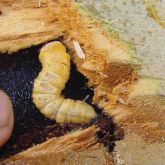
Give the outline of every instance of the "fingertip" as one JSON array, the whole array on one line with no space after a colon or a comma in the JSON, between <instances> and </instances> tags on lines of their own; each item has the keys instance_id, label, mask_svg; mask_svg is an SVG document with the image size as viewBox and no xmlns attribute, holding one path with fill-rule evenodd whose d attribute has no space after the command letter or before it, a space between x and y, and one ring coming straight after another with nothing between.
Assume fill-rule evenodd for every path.
<instances>
[{"instance_id":1,"label":"fingertip","mask_svg":"<svg viewBox=\"0 0 165 165\"><path fill-rule=\"evenodd\" d=\"M0 91L0 147L2 147L7 141L10 137L12 133L14 122L14 118L12 104L10 99L8 95L2 91Z\"/></svg>"}]
</instances>

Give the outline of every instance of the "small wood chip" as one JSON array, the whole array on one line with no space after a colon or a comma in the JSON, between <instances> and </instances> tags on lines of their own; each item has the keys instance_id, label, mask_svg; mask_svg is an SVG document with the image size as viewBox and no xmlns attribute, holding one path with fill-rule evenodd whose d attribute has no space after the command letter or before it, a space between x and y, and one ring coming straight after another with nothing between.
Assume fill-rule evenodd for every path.
<instances>
[{"instance_id":1,"label":"small wood chip","mask_svg":"<svg viewBox=\"0 0 165 165\"><path fill-rule=\"evenodd\" d=\"M38 7L41 7L41 1L43 0L38 0Z\"/></svg>"},{"instance_id":2,"label":"small wood chip","mask_svg":"<svg viewBox=\"0 0 165 165\"><path fill-rule=\"evenodd\" d=\"M127 104L125 99L124 99L120 97L118 97L118 101L123 104L126 105Z\"/></svg>"},{"instance_id":3,"label":"small wood chip","mask_svg":"<svg viewBox=\"0 0 165 165\"><path fill-rule=\"evenodd\" d=\"M85 59L85 55L81 48L79 43L77 42L79 41L73 41L73 44L75 48L77 54L79 58Z\"/></svg>"}]
</instances>

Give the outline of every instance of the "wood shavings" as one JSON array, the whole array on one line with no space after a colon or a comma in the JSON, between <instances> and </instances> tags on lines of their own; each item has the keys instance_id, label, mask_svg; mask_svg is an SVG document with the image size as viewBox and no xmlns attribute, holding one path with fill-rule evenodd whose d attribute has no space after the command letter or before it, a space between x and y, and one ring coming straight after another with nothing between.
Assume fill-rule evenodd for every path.
<instances>
[{"instance_id":1,"label":"wood shavings","mask_svg":"<svg viewBox=\"0 0 165 165\"><path fill-rule=\"evenodd\" d=\"M43 0L38 0L38 7L41 7L41 3L43 3L41 1Z\"/></svg>"},{"instance_id":2,"label":"wood shavings","mask_svg":"<svg viewBox=\"0 0 165 165\"><path fill-rule=\"evenodd\" d=\"M85 59L85 55L81 48L79 43L77 42L79 41L73 41L73 44L75 48L77 54L79 58L84 59Z\"/></svg>"},{"instance_id":3,"label":"wood shavings","mask_svg":"<svg viewBox=\"0 0 165 165\"><path fill-rule=\"evenodd\" d=\"M127 105L126 100L122 99L124 98L118 97L118 101L122 104L126 105L126 103Z\"/></svg>"},{"instance_id":4,"label":"wood shavings","mask_svg":"<svg viewBox=\"0 0 165 165\"><path fill-rule=\"evenodd\" d=\"M111 105L116 105L117 104L118 96L112 94L108 94L108 98L110 101Z\"/></svg>"},{"instance_id":5,"label":"wood shavings","mask_svg":"<svg viewBox=\"0 0 165 165\"><path fill-rule=\"evenodd\" d=\"M109 77L107 75L102 73L103 72L99 72L100 75L106 78Z\"/></svg>"},{"instance_id":6,"label":"wood shavings","mask_svg":"<svg viewBox=\"0 0 165 165\"><path fill-rule=\"evenodd\" d=\"M43 22L41 22L41 25L44 26L46 24Z\"/></svg>"}]
</instances>

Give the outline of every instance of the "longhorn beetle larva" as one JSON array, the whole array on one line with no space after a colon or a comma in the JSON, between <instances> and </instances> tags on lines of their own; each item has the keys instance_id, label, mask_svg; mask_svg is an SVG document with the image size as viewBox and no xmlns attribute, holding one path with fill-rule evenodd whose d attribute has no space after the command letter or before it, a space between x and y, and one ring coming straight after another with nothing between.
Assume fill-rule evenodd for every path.
<instances>
[{"instance_id":1,"label":"longhorn beetle larva","mask_svg":"<svg viewBox=\"0 0 165 165\"><path fill-rule=\"evenodd\" d=\"M67 54L66 49L63 44L57 41L49 43L42 48L40 53L39 55L39 59L42 65L42 70L37 77L34 82L33 95L33 100L36 106L40 111L43 114L48 118L56 120L56 122L61 123L71 122L74 123L86 123L90 121L92 119L96 117L96 113L92 107L88 104L84 102L80 101L76 101L71 99L66 99L61 95L61 91L65 88L65 85L69 78L70 70L70 57L68 53Z\"/></svg>"}]
</instances>

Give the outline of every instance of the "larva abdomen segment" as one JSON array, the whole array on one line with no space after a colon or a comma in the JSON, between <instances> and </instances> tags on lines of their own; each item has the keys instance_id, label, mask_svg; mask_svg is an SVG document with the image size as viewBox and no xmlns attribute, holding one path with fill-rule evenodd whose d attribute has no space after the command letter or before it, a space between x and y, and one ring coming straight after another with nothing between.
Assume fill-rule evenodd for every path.
<instances>
[{"instance_id":1,"label":"larva abdomen segment","mask_svg":"<svg viewBox=\"0 0 165 165\"><path fill-rule=\"evenodd\" d=\"M43 81L47 82L47 83L52 85L55 86L55 87L63 90L65 86L65 79L68 79L68 76L65 76L65 78L60 75L59 74L52 71L47 70L49 69L45 69L38 75L38 79L40 80L44 80Z\"/></svg>"},{"instance_id":2,"label":"larva abdomen segment","mask_svg":"<svg viewBox=\"0 0 165 165\"><path fill-rule=\"evenodd\" d=\"M42 63L43 67L47 65L54 65L54 63L64 64L65 65L69 66L70 64L70 58L68 54L64 52L57 51L57 52L52 53L51 55L47 53L43 54L46 56L43 56L42 61L43 61Z\"/></svg>"},{"instance_id":3,"label":"larva abdomen segment","mask_svg":"<svg viewBox=\"0 0 165 165\"><path fill-rule=\"evenodd\" d=\"M92 118L96 117L96 114L92 107L86 103L81 101L76 101L69 99L65 99L61 97L61 98L56 99L50 103L48 104L43 108L42 108L41 112L47 116L48 117L52 119L56 120L56 122L61 123L71 123L69 122L76 123L88 123Z\"/></svg>"},{"instance_id":4,"label":"larva abdomen segment","mask_svg":"<svg viewBox=\"0 0 165 165\"><path fill-rule=\"evenodd\" d=\"M41 113L45 115L47 117L53 120L56 120L56 116L59 110L60 105L61 105L64 100L65 99L61 97L59 98L54 100L48 104L44 107L40 109Z\"/></svg>"},{"instance_id":5,"label":"larva abdomen segment","mask_svg":"<svg viewBox=\"0 0 165 165\"><path fill-rule=\"evenodd\" d=\"M36 79L34 83L34 88L33 93L35 94L36 93L49 94L53 94L57 95L61 93L61 89L57 88L51 84L49 84L45 81Z\"/></svg>"},{"instance_id":6,"label":"larva abdomen segment","mask_svg":"<svg viewBox=\"0 0 165 165\"><path fill-rule=\"evenodd\" d=\"M35 94L33 94L33 100L36 104L37 102L36 106L37 108L42 109L43 108L50 103L55 100L61 97L60 95L48 94L44 94L38 93L40 94L37 93Z\"/></svg>"},{"instance_id":7,"label":"larva abdomen segment","mask_svg":"<svg viewBox=\"0 0 165 165\"><path fill-rule=\"evenodd\" d=\"M70 70L70 58L69 54L66 53L66 48L61 43L56 41L48 44L42 48L39 57L41 63L43 68L41 72L39 74L34 83L33 94L33 100L36 106L40 111L43 114L47 117L51 119L55 120L59 123L71 123L69 122L76 123L86 123L90 121L92 119L96 117L96 114L94 110L91 106L84 102L80 101L75 101L71 99L65 99L65 98L61 96L61 91L64 89L65 85L69 78Z\"/></svg>"},{"instance_id":8,"label":"larva abdomen segment","mask_svg":"<svg viewBox=\"0 0 165 165\"><path fill-rule=\"evenodd\" d=\"M67 123L65 122L71 123L69 122L76 123L87 123L92 119L96 117L96 114L92 107L88 104L84 102L80 101L76 101L69 99L65 99L62 103L56 116L56 121L60 123Z\"/></svg>"},{"instance_id":9,"label":"larva abdomen segment","mask_svg":"<svg viewBox=\"0 0 165 165\"><path fill-rule=\"evenodd\" d=\"M61 76L62 76L63 80L64 78L65 83L68 81L69 77L70 70L70 66L67 66L63 64L55 63L57 64L52 65L48 65L44 68L43 72L44 70L48 70L49 72L53 72Z\"/></svg>"}]
</instances>

